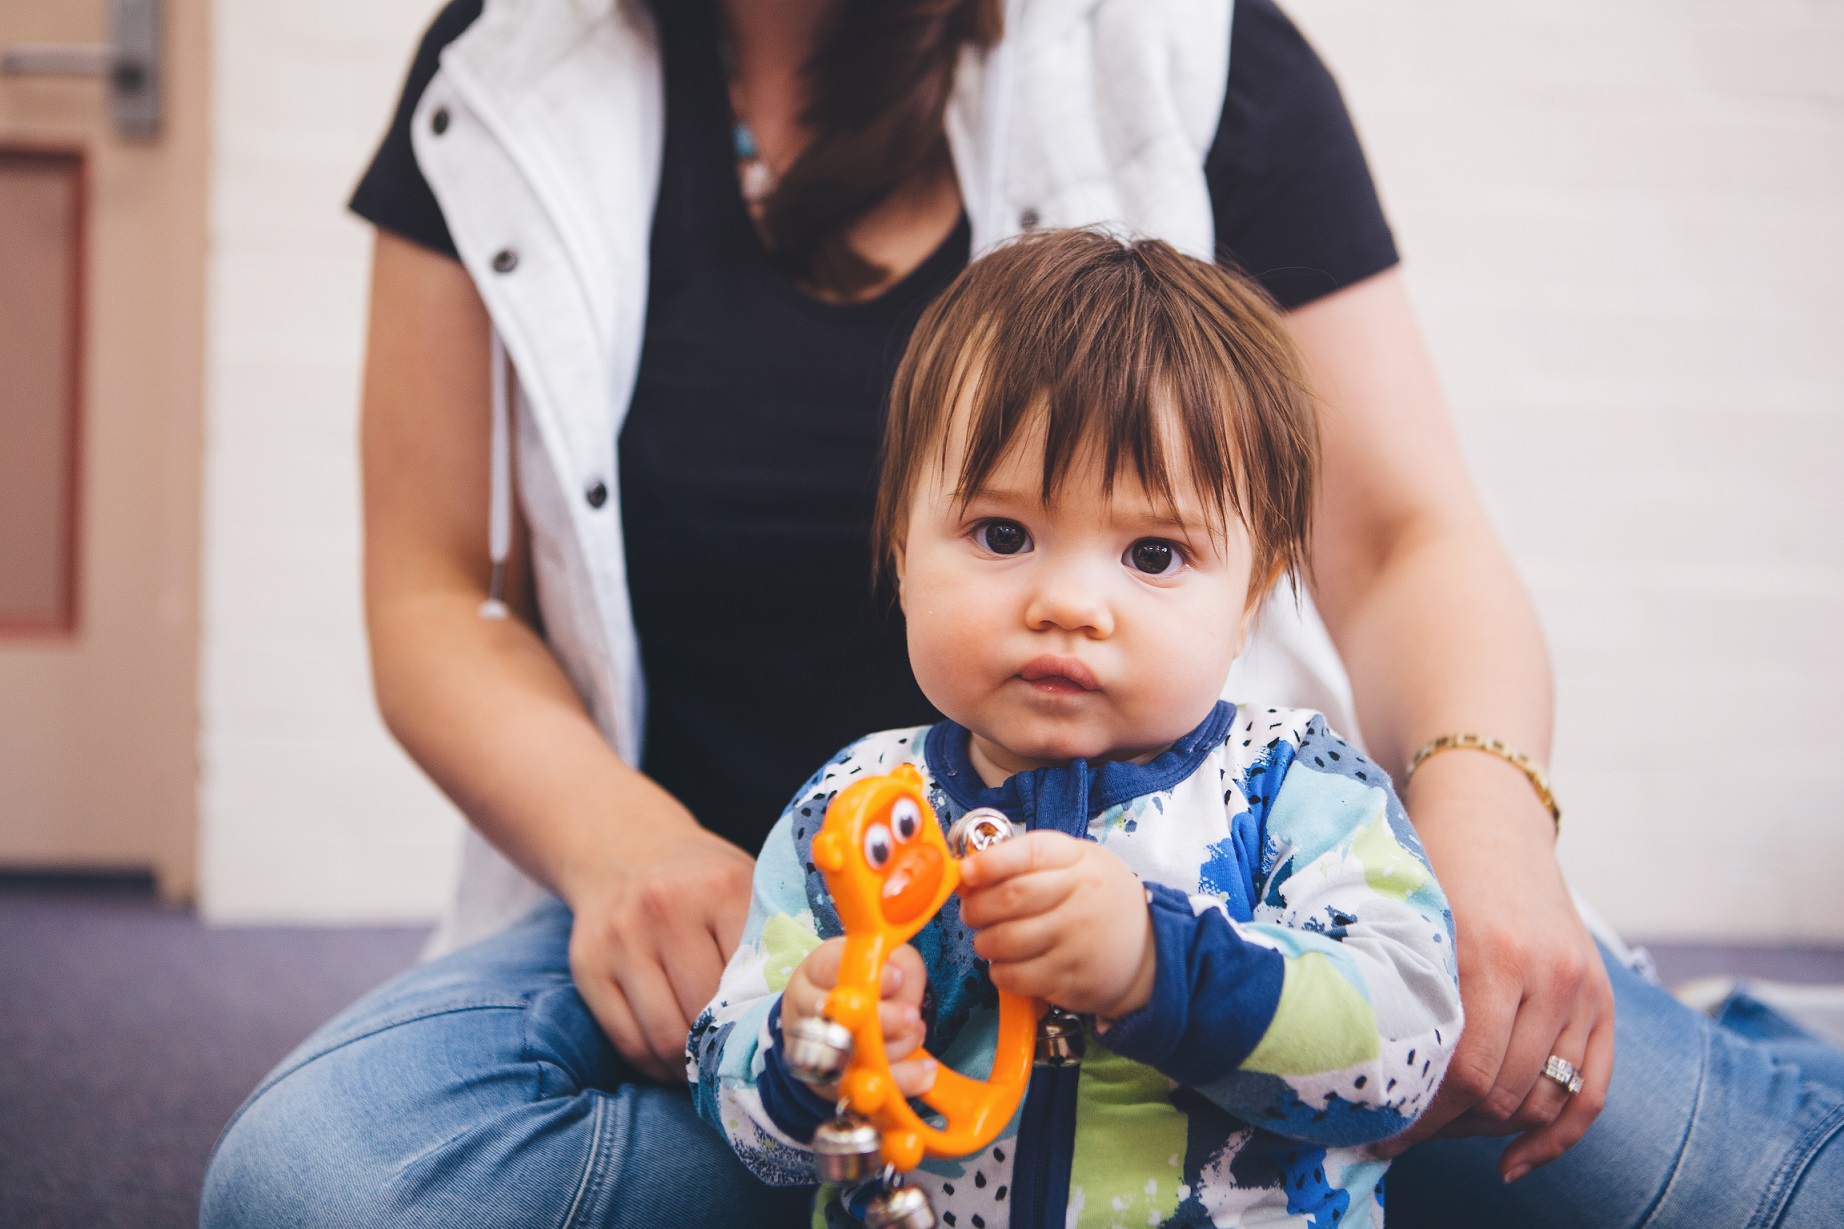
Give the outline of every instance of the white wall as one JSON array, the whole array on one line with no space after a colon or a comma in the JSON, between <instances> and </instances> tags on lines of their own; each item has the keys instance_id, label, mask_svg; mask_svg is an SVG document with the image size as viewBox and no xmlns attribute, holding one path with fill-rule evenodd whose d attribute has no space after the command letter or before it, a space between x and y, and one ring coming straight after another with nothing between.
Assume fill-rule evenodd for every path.
<instances>
[{"instance_id":1,"label":"white wall","mask_svg":"<svg viewBox=\"0 0 1844 1229\"><path fill-rule=\"evenodd\" d=\"M1844 937L1834 882L1844 864L1844 478L1844 0L1500 0L1285 0L1341 76L1372 155L1467 448L1493 514L1538 598L1556 655L1561 697L1556 780L1568 810L1563 855L1574 878L1617 924L1645 934ZM339 207L386 115L404 63L433 0L343 0L312 6L219 0L216 10L216 142L204 718L204 904L218 918L422 916L437 904L452 866L454 820L381 734L366 691L358 619L353 421L363 309L364 233Z\"/></svg>"},{"instance_id":2,"label":"white wall","mask_svg":"<svg viewBox=\"0 0 1844 1229\"><path fill-rule=\"evenodd\" d=\"M1452 0L1284 0L1341 77L1382 185L1417 300L1483 493L1541 607L1559 674L1559 732L1554 778L1566 810L1562 857L1575 883L1618 925L1643 934L1844 937L1844 515L1844 9L1839 0L1502 0L1491 5Z\"/></svg>"},{"instance_id":3,"label":"white wall","mask_svg":"<svg viewBox=\"0 0 1844 1229\"><path fill-rule=\"evenodd\" d=\"M446 896L454 871L458 824L450 807L387 738L370 699L360 613L355 432L369 233L342 205L381 131L432 0L322 0L313 4L218 0L213 9L213 161L209 288L206 516L201 759L201 906L212 919L390 919L430 917Z\"/></svg>"}]
</instances>

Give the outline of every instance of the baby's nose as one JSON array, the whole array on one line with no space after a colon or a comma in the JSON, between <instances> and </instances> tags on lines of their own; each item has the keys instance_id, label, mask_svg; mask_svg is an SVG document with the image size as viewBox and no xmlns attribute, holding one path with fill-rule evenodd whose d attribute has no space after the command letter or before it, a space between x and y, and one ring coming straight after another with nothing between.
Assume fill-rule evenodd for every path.
<instances>
[{"instance_id":1,"label":"baby's nose","mask_svg":"<svg viewBox=\"0 0 1844 1229\"><path fill-rule=\"evenodd\" d=\"M1101 638L1112 635L1115 623L1112 607L1106 596L1105 587L1093 569L1076 565L1044 569L1040 583L1027 607L1026 622L1032 630L1061 630Z\"/></svg>"}]
</instances>

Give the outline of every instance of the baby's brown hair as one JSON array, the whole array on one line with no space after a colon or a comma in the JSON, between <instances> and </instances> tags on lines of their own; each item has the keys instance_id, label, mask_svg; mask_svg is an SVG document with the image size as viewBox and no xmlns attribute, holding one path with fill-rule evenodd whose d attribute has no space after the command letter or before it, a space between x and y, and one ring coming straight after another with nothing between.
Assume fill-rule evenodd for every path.
<instances>
[{"instance_id":1,"label":"baby's brown hair","mask_svg":"<svg viewBox=\"0 0 1844 1229\"><path fill-rule=\"evenodd\" d=\"M893 563L917 483L933 460L950 473L949 441L956 407L972 383L964 452L952 489L963 503L975 497L1020 432L1040 423L1044 431L1041 495L1047 502L1057 494L1070 463L1085 446L1099 447L1107 495L1125 463L1153 497L1172 503L1176 490L1166 462L1170 425L1180 431L1186 474L1218 531L1227 532L1232 515L1248 526L1252 557L1252 601L1284 574L1300 575L1310 568L1309 538L1318 454L1317 416L1300 357L1275 307L1259 287L1234 272L1180 253L1162 240L1127 240L1088 229L1040 232L1008 243L972 264L922 315L893 381L873 535L880 568Z\"/></svg>"}]
</instances>

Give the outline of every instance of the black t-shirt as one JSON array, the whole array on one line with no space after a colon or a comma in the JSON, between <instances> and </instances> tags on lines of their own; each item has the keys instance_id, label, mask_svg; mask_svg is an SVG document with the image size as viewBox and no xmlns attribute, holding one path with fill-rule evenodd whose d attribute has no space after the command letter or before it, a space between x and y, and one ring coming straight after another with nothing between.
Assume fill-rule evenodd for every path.
<instances>
[{"instance_id":1,"label":"black t-shirt","mask_svg":"<svg viewBox=\"0 0 1844 1229\"><path fill-rule=\"evenodd\" d=\"M640 370L619 448L627 571L649 698L643 768L712 829L754 852L795 787L842 745L872 730L935 720L908 667L900 618L886 594L872 593L869 535L877 444L889 381L919 314L966 264L970 246L966 220L908 277L869 303L826 304L804 293L771 267L740 199L731 147L729 109L708 8L695 4L661 5L667 124ZM1291 308L1394 265L1397 256L1351 123L1330 74L1272 0L1237 0L1225 111L1205 165L1220 249ZM352 209L379 226L452 257L453 240L411 150L408 123L442 49L478 17L481 0L453 0L434 21L413 64L393 125L352 198Z\"/></svg>"}]
</instances>

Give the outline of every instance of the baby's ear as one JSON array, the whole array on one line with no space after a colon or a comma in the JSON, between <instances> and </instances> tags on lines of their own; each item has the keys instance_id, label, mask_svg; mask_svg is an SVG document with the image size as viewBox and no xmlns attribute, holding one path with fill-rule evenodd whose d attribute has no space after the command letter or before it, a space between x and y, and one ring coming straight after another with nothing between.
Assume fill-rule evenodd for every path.
<instances>
[{"instance_id":1,"label":"baby's ear","mask_svg":"<svg viewBox=\"0 0 1844 1229\"><path fill-rule=\"evenodd\" d=\"M906 553L900 540L890 548L889 565L890 573L895 589L896 600L900 611L907 615L905 600L905 573Z\"/></svg>"},{"instance_id":2,"label":"baby's ear","mask_svg":"<svg viewBox=\"0 0 1844 1229\"><path fill-rule=\"evenodd\" d=\"M1234 655L1239 657L1245 649L1267 599L1285 575L1285 568L1276 564L1265 578L1252 577L1244 609L1238 624Z\"/></svg>"}]
</instances>

